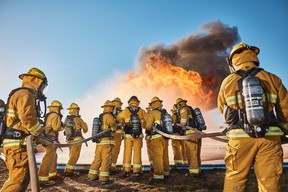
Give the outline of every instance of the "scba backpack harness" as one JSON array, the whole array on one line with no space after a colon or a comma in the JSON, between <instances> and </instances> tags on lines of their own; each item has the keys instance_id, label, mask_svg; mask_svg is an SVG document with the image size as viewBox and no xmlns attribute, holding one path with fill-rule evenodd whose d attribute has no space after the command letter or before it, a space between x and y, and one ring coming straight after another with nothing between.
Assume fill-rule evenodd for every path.
<instances>
[{"instance_id":1,"label":"scba backpack harness","mask_svg":"<svg viewBox=\"0 0 288 192\"><path fill-rule=\"evenodd\" d=\"M238 114L238 121L237 125L238 125L251 137L256 138L260 137L264 137L266 132L269 130L269 126L272 118L274 117L271 113L269 116L268 107L268 99L267 92L264 91L260 83L260 79L255 76L259 71L264 70L261 68L252 68L247 71L239 70L234 73L242 77L238 81L239 90L235 92L236 103ZM238 100L238 96L240 92L243 107L241 110ZM262 99L264 93L266 106L263 106Z\"/></svg>"},{"instance_id":2,"label":"scba backpack harness","mask_svg":"<svg viewBox=\"0 0 288 192\"><path fill-rule=\"evenodd\" d=\"M6 115L5 115L1 124L0 131L0 145L1 145L4 139L4 138L11 139L21 140L25 138L29 134L25 134L23 131L19 130L13 128L16 124L20 122L20 120L18 119L13 122L9 127L7 127L6 122ZM4 111L7 111L10 100L13 94L19 90L25 89L29 91L34 94L31 89L23 87L19 87L21 88L17 88L11 91L8 97L6 104L6 110ZM39 116L39 107L37 107L36 103L36 99L35 101L35 105L37 109L37 113Z\"/></svg>"},{"instance_id":3,"label":"scba backpack harness","mask_svg":"<svg viewBox=\"0 0 288 192\"><path fill-rule=\"evenodd\" d=\"M77 116L72 115L68 115L65 120L64 125L65 123L65 128L64 135L66 136L66 140L69 141L73 140L78 136L83 137L82 134L81 130L76 130L76 126L74 120L74 118Z\"/></svg>"},{"instance_id":4,"label":"scba backpack harness","mask_svg":"<svg viewBox=\"0 0 288 192\"><path fill-rule=\"evenodd\" d=\"M191 114L192 115L188 117L188 121L187 125L194 128L198 129L200 131L206 130L206 124L203 116L200 109L198 108L193 109L191 106L185 105L179 109L177 116L178 121L180 121L180 116L179 111L180 113L181 108L185 108L185 107L189 109ZM183 134L182 132L179 134Z\"/></svg>"},{"instance_id":5,"label":"scba backpack harness","mask_svg":"<svg viewBox=\"0 0 288 192\"><path fill-rule=\"evenodd\" d=\"M138 106L136 110L134 110L130 107L127 107L129 110L131 114L130 117L130 125L132 126L128 126L126 123L124 126L124 130L125 134L131 134L133 138L139 138L139 137L142 133L142 129L140 120L138 114L139 108Z\"/></svg>"},{"instance_id":6,"label":"scba backpack harness","mask_svg":"<svg viewBox=\"0 0 288 192\"><path fill-rule=\"evenodd\" d=\"M106 112L101 114L100 113L99 117L95 117L93 120L92 133L92 137L98 134L102 131L103 119L103 118L105 114L109 114L114 115L110 112ZM104 133L102 136L94 138L93 140L92 138L92 142L100 143L102 138L108 137L112 137L112 136L111 132L106 132L108 133Z\"/></svg>"},{"instance_id":7,"label":"scba backpack harness","mask_svg":"<svg viewBox=\"0 0 288 192\"><path fill-rule=\"evenodd\" d=\"M169 134L173 134L173 130L172 121L171 115L167 113L168 112L164 109L161 109L157 108L152 110L156 110L160 112L161 112L161 124L163 125L160 125L156 123L154 123L155 128L165 133ZM156 134L158 133L154 131L153 130L152 135Z\"/></svg>"},{"instance_id":8,"label":"scba backpack harness","mask_svg":"<svg viewBox=\"0 0 288 192\"><path fill-rule=\"evenodd\" d=\"M46 139L52 142L58 142L59 144L58 138L58 134L57 132L56 136L50 135L50 134L53 129L51 126L51 128L49 127L50 129L47 134L44 129L43 133ZM54 112L51 112L47 113L47 114L44 119L44 127L48 126L47 125L47 120L49 115L54 113L55 114L59 115L58 113Z\"/></svg>"}]
</instances>

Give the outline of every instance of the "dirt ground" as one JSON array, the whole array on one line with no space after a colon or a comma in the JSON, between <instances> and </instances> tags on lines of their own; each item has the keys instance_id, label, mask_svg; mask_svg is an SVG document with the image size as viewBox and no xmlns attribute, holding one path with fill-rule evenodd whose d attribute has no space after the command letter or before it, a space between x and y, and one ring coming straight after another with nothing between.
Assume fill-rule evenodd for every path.
<instances>
[{"instance_id":1,"label":"dirt ground","mask_svg":"<svg viewBox=\"0 0 288 192\"><path fill-rule=\"evenodd\" d=\"M223 182L225 174L225 170L216 170L202 170L202 174L201 177L189 177L185 176L186 170L179 170L171 171L171 175L167 178L161 183L150 183L151 173L145 171L142 176L138 177L135 176L125 177L120 173L110 176L115 182L111 184L103 185L98 181L89 181L87 178L87 171L81 171L78 176L66 177L59 173L59 178L54 186L44 187L46 188L41 188L41 191L46 192L50 191L57 192L95 192L158 192L189 192L219 192L223 190ZM4 161L0 158L0 186L1 188L8 177L8 172L5 165ZM249 181L247 185L247 191L257 191L257 185L254 173L252 170L249 176ZM288 191L288 169L285 169L281 178L281 191Z\"/></svg>"}]
</instances>

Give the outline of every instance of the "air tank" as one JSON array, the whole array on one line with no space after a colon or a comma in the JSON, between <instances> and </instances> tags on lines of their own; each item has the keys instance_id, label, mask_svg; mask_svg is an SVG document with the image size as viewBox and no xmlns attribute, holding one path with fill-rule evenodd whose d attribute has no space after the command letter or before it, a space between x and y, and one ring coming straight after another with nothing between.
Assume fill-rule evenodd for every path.
<instances>
[{"instance_id":1,"label":"air tank","mask_svg":"<svg viewBox=\"0 0 288 192\"><path fill-rule=\"evenodd\" d=\"M166 128L166 133L171 134L173 134L172 119L170 114L166 113L164 116L164 124L163 122L164 126L165 130Z\"/></svg>"},{"instance_id":2,"label":"air tank","mask_svg":"<svg viewBox=\"0 0 288 192\"><path fill-rule=\"evenodd\" d=\"M265 121L264 108L263 110L262 98L263 90L260 84L259 78L254 76L249 76L244 79L242 83L243 89L243 96L244 98L246 115L248 123L254 126L258 126L264 123Z\"/></svg>"}]
</instances>

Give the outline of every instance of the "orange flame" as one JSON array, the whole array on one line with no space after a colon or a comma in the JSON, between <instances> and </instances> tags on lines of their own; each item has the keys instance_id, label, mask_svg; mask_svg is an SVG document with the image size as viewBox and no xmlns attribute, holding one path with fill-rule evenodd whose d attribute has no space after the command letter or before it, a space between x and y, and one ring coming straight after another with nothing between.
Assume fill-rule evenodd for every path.
<instances>
[{"instance_id":1,"label":"orange flame","mask_svg":"<svg viewBox=\"0 0 288 192\"><path fill-rule=\"evenodd\" d=\"M213 86L215 82L215 78L213 76L205 77L205 87L203 84L203 79L198 72L192 71L188 71L180 67L172 65L170 61L162 56L153 54L149 58L147 63L146 63L144 71L137 73L129 71L126 77L122 82L126 82L121 87L129 88L129 90L134 90L134 95L142 95L142 97L151 98L156 95L162 99L165 107L165 102L169 104L169 109L175 103L176 99L180 97L189 101L187 102L194 107L199 107L202 109L210 109L215 106L214 99L215 95L209 87ZM123 95L125 90L122 90L122 95Z\"/></svg>"}]
</instances>

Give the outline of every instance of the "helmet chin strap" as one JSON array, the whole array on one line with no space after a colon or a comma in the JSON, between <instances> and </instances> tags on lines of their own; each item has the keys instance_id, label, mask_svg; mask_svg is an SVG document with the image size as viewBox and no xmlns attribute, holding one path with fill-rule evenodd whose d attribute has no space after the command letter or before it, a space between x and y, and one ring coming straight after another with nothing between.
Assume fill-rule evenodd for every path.
<instances>
[{"instance_id":1,"label":"helmet chin strap","mask_svg":"<svg viewBox=\"0 0 288 192\"><path fill-rule=\"evenodd\" d=\"M233 65L231 66L232 65L228 65L229 67L230 73L234 73L236 70Z\"/></svg>"}]
</instances>

